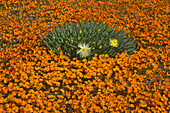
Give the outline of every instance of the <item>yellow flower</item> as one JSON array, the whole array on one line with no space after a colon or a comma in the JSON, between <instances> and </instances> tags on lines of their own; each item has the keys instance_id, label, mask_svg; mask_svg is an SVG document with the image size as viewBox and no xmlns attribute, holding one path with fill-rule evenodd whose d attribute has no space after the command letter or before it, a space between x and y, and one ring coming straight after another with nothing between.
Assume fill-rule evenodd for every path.
<instances>
[{"instance_id":1,"label":"yellow flower","mask_svg":"<svg viewBox=\"0 0 170 113\"><path fill-rule=\"evenodd\" d=\"M80 31L80 35L82 33L81 29Z\"/></svg>"},{"instance_id":2,"label":"yellow flower","mask_svg":"<svg viewBox=\"0 0 170 113\"><path fill-rule=\"evenodd\" d=\"M85 57L89 55L91 50L92 49L88 47L90 46L83 44L79 44L78 47L82 48L77 52L79 55L79 52L81 57Z\"/></svg>"},{"instance_id":3,"label":"yellow flower","mask_svg":"<svg viewBox=\"0 0 170 113\"><path fill-rule=\"evenodd\" d=\"M110 45L114 47L118 47L118 40L116 39L110 39L110 43L111 41Z\"/></svg>"}]
</instances>

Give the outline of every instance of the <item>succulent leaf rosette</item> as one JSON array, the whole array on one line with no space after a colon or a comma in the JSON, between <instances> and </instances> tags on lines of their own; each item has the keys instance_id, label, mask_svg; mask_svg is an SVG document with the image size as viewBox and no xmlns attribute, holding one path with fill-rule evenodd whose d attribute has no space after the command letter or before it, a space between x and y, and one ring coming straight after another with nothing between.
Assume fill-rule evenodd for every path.
<instances>
[{"instance_id":1,"label":"succulent leaf rosette","mask_svg":"<svg viewBox=\"0 0 170 113\"><path fill-rule=\"evenodd\" d=\"M92 19L92 21L81 22L79 23L72 23L70 20L69 23L71 24L65 23L64 26L58 25L60 26L55 26L53 30L52 29L50 33L45 36L46 38L42 40L44 42L48 49L52 50L57 54L58 54L62 51L64 55L69 56L70 59L74 58L83 59L92 60L92 59L96 53L97 55L104 54L108 54L110 58L111 57L114 57L117 53L121 53L125 51L129 54L133 54L135 49L136 51L137 49L137 42L133 41L133 39L132 38L127 36L123 30L121 31L114 30L114 28L110 29L110 26L102 23L97 24L97 22ZM57 48L61 48L60 50Z\"/></svg>"}]
</instances>

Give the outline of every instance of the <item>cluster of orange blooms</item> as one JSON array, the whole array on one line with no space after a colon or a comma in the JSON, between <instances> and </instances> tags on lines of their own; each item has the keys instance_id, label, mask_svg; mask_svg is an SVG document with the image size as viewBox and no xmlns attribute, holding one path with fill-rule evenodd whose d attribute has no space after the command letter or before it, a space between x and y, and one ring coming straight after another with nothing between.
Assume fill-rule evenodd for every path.
<instances>
[{"instance_id":1,"label":"cluster of orange blooms","mask_svg":"<svg viewBox=\"0 0 170 113\"><path fill-rule=\"evenodd\" d=\"M145 112L159 112L168 113L170 110L170 49L169 17L168 16L170 3L166 0L115 0L106 2L91 0L83 0L77 2L73 0L60 0L60 2L54 2L54 0L6 0L2 0L2 4L0 4L0 76L0 113L12 112L31 113L62 112L66 113L77 112L77 113L84 112L97 112L101 113L108 112L125 112L129 113L138 112L140 113ZM100 22L107 22L111 27L116 26L117 30L122 30L122 27L130 35L134 37L134 40L140 40L140 51L135 51L133 55L129 55L125 52L121 54L117 54L115 58L109 58L109 55L95 55L92 61L85 60L80 61L76 59L71 60L61 52L58 56L50 50L48 50L37 39L38 37L43 38L42 36L50 31L51 27L61 24L62 25L70 19L71 21L76 22L82 20L93 19Z\"/></svg>"}]
</instances>

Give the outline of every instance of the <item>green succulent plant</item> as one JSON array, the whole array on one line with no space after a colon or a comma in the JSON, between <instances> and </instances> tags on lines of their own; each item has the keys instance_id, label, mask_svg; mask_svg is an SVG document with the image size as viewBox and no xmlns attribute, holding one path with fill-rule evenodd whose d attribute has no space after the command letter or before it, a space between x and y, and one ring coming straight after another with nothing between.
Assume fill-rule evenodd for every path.
<instances>
[{"instance_id":1,"label":"green succulent plant","mask_svg":"<svg viewBox=\"0 0 170 113\"><path fill-rule=\"evenodd\" d=\"M97 22L92 19L92 21L88 21L84 22L80 21L80 23L72 23L70 20L69 23L71 24L65 23L64 26L59 25L52 28L51 33L49 33L45 36L46 38L42 40L44 42L48 49L52 50L57 54L59 54L61 50L62 51L64 55L69 56L70 59L75 58L83 59L84 58L91 61L95 54L108 54L110 58L111 57L114 57L117 53L121 53L125 51L129 54L133 54L135 49L136 51L137 49L137 42L133 41L134 40L130 37L126 36L124 31L118 31L113 29L115 28L109 29L110 26L102 23L97 24ZM60 50L57 48L61 48Z\"/></svg>"}]
</instances>

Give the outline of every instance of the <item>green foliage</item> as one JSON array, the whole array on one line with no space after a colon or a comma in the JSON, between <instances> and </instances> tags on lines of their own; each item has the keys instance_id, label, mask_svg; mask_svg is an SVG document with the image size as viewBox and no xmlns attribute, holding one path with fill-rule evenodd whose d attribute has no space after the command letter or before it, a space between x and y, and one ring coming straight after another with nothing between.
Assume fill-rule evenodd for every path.
<instances>
[{"instance_id":1,"label":"green foliage","mask_svg":"<svg viewBox=\"0 0 170 113\"><path fill-rule=\"evenodd\" d=\"M134 40L130 37L126 36L124 31L118 31L113 29L115 28L109 29L110 26L105 24L100 23L98 24L93 20L89 22L89 21L77 23L73 23L70 21L63 26L59 25L60 26L55 26L51 32L46 35L44 40L41 40L44 42L48 49L52 50L57 54L58 54L62 51L64 55L69 56L71 60L73 57L82 58L78 52L81 48L77 45L82 44L84 44L89 46L91 50L88 56L83 57L91 61L95 54L108 54L110 58L111 57L114 57L117 53L121 53L125 51L129 54L133 54L135 49L136 51L137 49L137 43L133 41ZM111 41L112 39L117 41L117 46L115 46L111 45ZM62 50L57 50L59 46ZM102 46L102 48L98 47Z\"/></svg>"}]
</instances>

